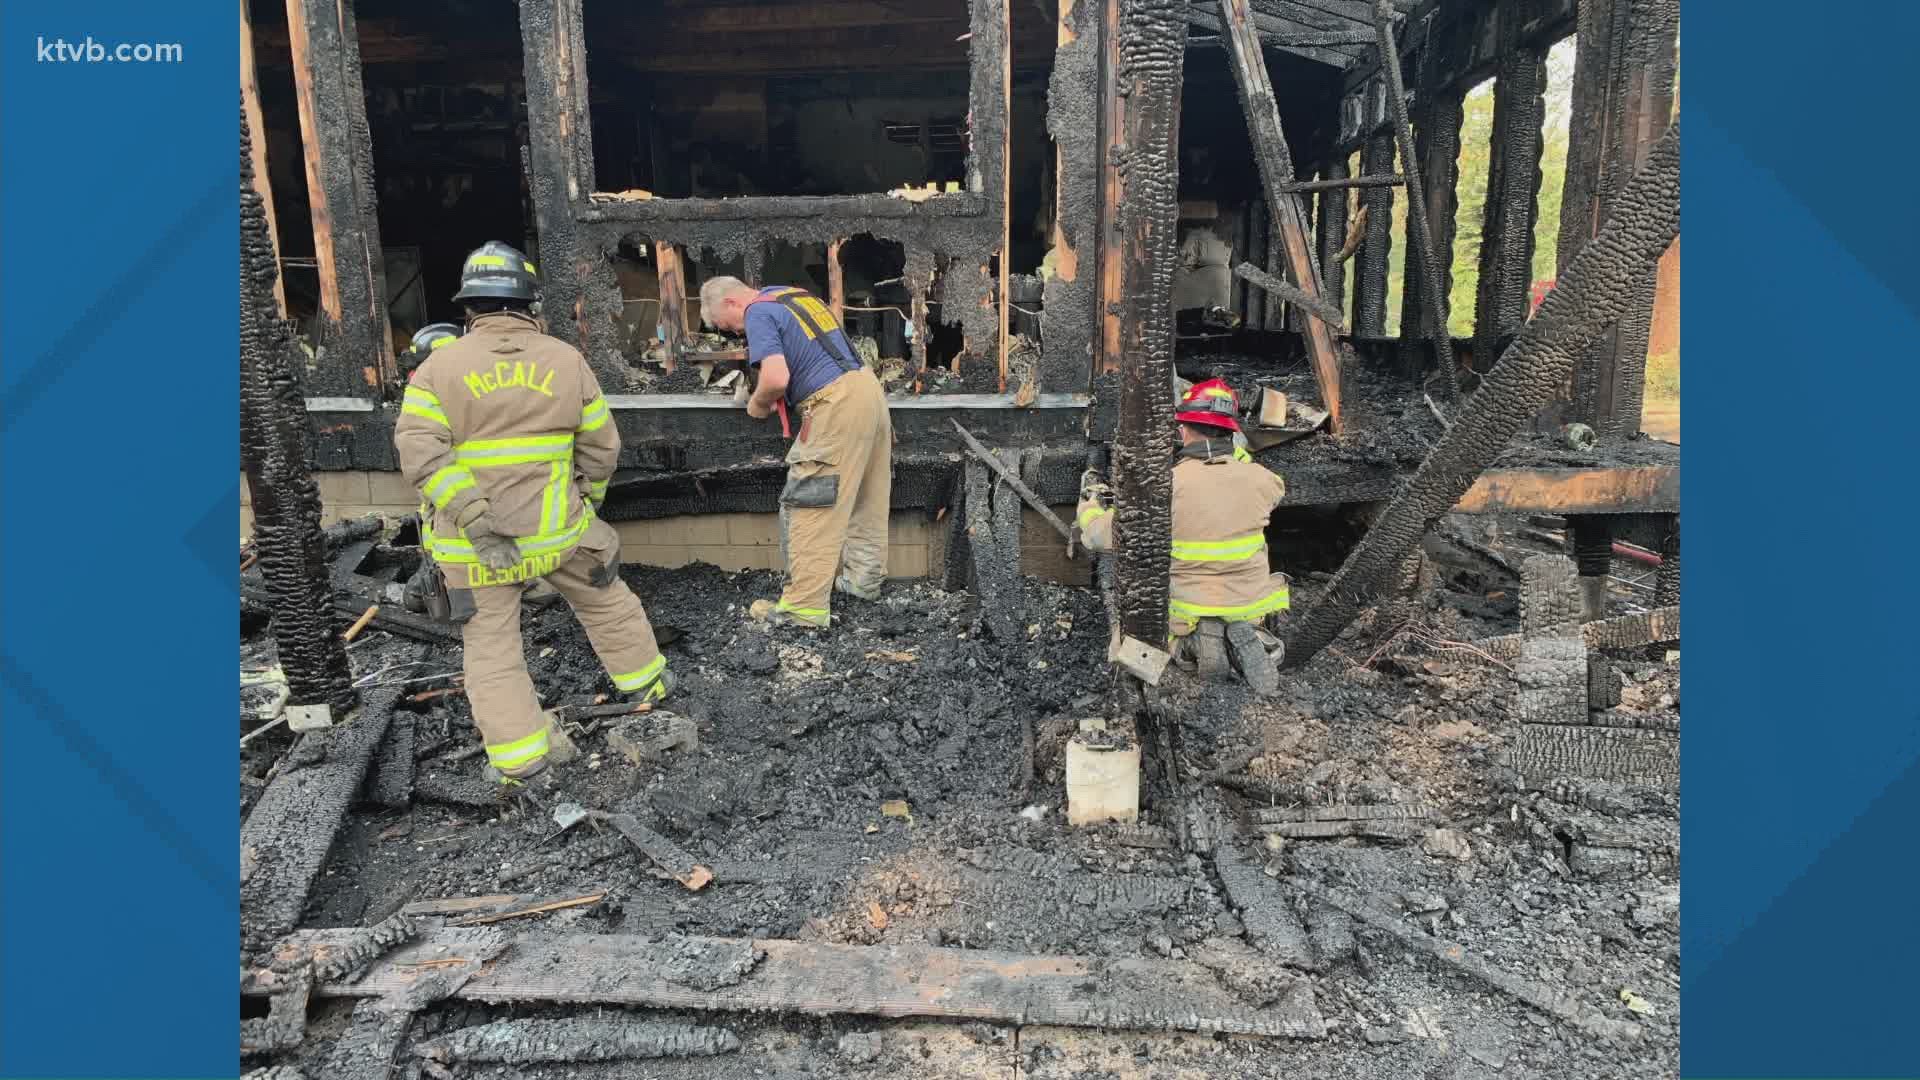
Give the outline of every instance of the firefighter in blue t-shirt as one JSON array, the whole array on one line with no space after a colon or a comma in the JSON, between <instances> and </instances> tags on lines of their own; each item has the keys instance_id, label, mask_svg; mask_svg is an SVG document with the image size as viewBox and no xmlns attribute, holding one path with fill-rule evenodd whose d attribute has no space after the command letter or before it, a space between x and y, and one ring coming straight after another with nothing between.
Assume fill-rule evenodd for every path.
<instances>
[{"instance_id":1,"label":"firefighter in blue t-shirt","mask_svg":"<svg viewBox=\"0 0 1920 1080\"><path fill-rule=\"evenodd\" d=\"M755 289L730 276L708 279L701 288L702 317L713 328L747 336L749 364L759 377L747 407L750 416L763 419L783 405L798 421L797 437L787 457L790 472L780 500L789 581L779 602L756 601L752 613L777 625L829 626L831 594L836 590L866 599L876 599L885 573L893 436L884 390L871 370L862 365L831 311L819 299L799 288Z\"/></svg>"}]
</instances>

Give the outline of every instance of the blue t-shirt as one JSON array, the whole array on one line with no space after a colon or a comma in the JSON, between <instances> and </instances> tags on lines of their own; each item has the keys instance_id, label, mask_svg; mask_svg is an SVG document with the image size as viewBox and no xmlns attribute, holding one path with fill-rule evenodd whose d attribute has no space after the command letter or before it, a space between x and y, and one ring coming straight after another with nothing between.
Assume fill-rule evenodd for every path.
<instances>
[{"instance_id":1,"label":"blue t-shirt","mask_svg":"<svg viewBox=\"0 0 1920 1080\"><path fill-rule=\"evenodd\" d=\"M756 367L769 355L783 355L790 373L785 399L794 407L848 370L834 356L835 351L855 369L861 366L846 336L825 304L806 292L792 292L833 347L833 353L783 304L772 300L754 303L747 310L745 321L749 365ZM787 291L784 286L761 289L760 296L767 297Z\"/></svg>"}]
</instances>

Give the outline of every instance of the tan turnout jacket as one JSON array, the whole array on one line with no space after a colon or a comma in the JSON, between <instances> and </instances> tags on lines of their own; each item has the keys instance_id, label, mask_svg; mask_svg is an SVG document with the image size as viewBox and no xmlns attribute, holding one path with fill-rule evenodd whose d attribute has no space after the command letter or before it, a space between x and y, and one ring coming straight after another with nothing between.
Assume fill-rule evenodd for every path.
<instances>
[{"instance_id":1,"label":"tan turnout jacket","mask_svg":"<svg viewBox=\"0 0 1920 1080\"><path fill-rule=\"evenodd\" d=\"M476 585L516 583L551 572L572 550L593 520L591 505L602 501L618 460L619 438L596 378L577 349L541 332L536 319L507 311L478 317L464 337L432 352L410 379L394 433L402 472L423 496L423 539L443 568L467 567L449 577ZM479 564L457 523L475 499L488 499L494 530L515 538L524 558L520 567L493 572Z\"/></svg>"},{"instance_id":2,"label":"tan turnout jacket","mask_svg":"<svg viewBox=\"0 0 1920 1080\"><path fill-rule=\"evenodd\" d=\"M1285 576L1271 572L1264 533L1273 510L1286 494L1282 478L1251 460L1237 460L1230 440L1189 445L1177 456L1172 475L1172 542L1170 580L1170 631L1177 636L1192 632L1199 618L1210 617L1230 621L1253 621L1289 606ZM1090 551L1109 551L1113 547L1113 511L1085 498L1076 509L1083 541Z\"/></svg>"}]
</instances>

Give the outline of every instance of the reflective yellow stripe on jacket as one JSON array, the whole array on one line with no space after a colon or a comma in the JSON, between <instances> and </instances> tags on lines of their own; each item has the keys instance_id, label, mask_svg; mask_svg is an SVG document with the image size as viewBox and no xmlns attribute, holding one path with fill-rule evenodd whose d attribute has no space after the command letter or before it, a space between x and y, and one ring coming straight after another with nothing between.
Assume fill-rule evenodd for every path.
<instances>
[{"instance_id":1,"label":"reflective yellow stripe on jacket","mask_svg":"<svg viewBox=\"0 0 1920 1080\"><path fill-rule=\"evenodd\" d=\"M401 412L418 416L448 428L451 426L436 395L426 390L409 385L404 392ZM433 347L437 348L443 341L454 340L449 338L436 341Z\"/></svg>"},{"instance_id":2,"label":"reflective yellow stripe on jacket","mask_svg":"<svg viewBox=\"0 0 1920 1080\"><path fill-rule=\"evenodd\" d=\"M1290 607L1290 590L1284 585L1272 593L1250 604L1234 606L1219 606L1194 604L1175 599L1170 602L1170 610L1173 615L1191 620L1202 618L1216 618L1228 621L1249 621Z\"/></svg>"},{"instance_id":3,"label":"reflective yellow stripe on jacket","mask_svg":"<svg viewBox=\"0 0 1920 1080\"><path fill-rule=\"evenodd\" d=\"M1173 540L1171 555L1176 560L1205 562L1234 561L1251 557L1265 551L1264 533L1254 533L1243 536L1216 541L1191 541Z\"/></svg>"},{"instance_id":4,"label":"reflective yellow stripe on jacket","mask_svg":"<svg viewBox=\"0 0 1920 1080\"><path fill-rule=\"evenodd\" d=\"M594 431L605 425L610 417L609 409L604 397L600 395L583 407L581 420L575 433L586 433Z\"/></svg>"}]
</instances>

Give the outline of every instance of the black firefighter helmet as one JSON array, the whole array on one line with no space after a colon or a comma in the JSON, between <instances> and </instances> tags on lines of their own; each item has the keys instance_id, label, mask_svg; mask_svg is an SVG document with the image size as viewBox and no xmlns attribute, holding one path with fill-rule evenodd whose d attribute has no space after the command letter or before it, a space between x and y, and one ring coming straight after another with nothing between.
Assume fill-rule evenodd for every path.
<instances>
[{"instance_id":1,"label":"black firefighter helmet","mask_svg":"<svg viewBox=\"0 0 1920 1080\"><path fill-rule=\"evenodd\" d=\"M483 298L521 301L530 304L537 299L538 283L534 264L518 250L502 242L489 241L469 255L463 265L460 288L453 298L457 301Z\"/></svg>"}]
</instances>

